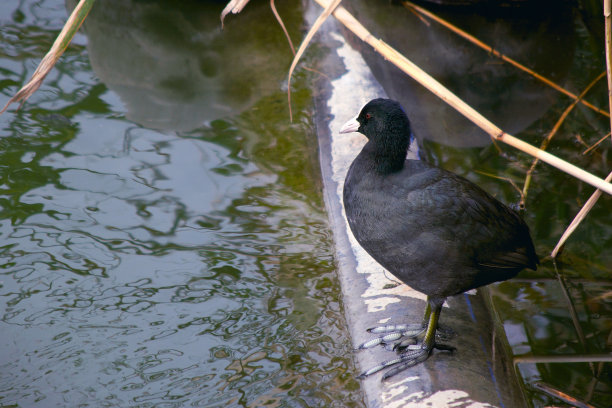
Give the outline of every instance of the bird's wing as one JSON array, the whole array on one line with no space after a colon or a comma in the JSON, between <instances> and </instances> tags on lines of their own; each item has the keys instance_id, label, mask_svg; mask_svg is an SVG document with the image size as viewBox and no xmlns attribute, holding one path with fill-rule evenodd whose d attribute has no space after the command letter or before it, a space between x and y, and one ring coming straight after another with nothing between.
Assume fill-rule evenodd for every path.
<instances>
[{"instance_id":1,"label":"bird's wing","mask_svg":"<svg viewBox=\"0 0 612 408\"><path fill-rule=\"evenodd\" d=\"M472 258L475 264L488 271L515 270L527 267L534 269L538 261L527 226L517 213L502 204L476 185L459 176L439 168L419 165L418 169L423 169L407 179L394 181L395 186L406 195L406 212L410 214L409 218L414 227L434 232L442 240L455 242L459 247L463 246Z\"/></svg>"}]
</instances>

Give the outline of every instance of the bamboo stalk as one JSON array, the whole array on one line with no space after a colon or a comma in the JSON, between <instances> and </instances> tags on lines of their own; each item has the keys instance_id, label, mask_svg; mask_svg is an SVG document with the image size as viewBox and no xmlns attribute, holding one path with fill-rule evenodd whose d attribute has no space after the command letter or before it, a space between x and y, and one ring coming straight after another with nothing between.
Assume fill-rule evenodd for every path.
<instances>
[{"instance_id":1,"label":"bamboo stalk","mask_svg":"<svg viewBox=\"0 0 612 408\"><path fill-rule=\"evenodd\" d=\"M501 141L543 161L563 171L612 195L612 184L605 181L553 155L535 147L503 131L466 103L459 98L428 74L383 41L376 38L344 8L340 6L332 14L359 38L371 46L380 54L448 104L457 110L496 140ZM325 8L329 6L331 0L314 0L320 5Z\"/></svg>"},{"instance_id":2,"label":"bamboo stalk","mask_svg":"<svg viewBox=\"0 0 612 408\"><path fill-rule=\"evenodd\" d=\"M6 104L0 112L0 114L4 113L8 107L14 102L22 101L19 107L20 109L25 102L41 85L47 75L68 46L88 14L95 0L80 0L54 42L51 48L41 61L28 83L21 88Z\"/></svg>"},{"instance_id":3,"label":"bamboo stalk","mask_svg":"<svg viewBox=\"0 0 612 408\"><path fill-rule=\"evenodd\" d=\"M519 69L531 75L538 80L558 91L575 100L580 100L580 103L601 114L609 117L610 113L602 109L595 106L550 80L502 53L468 33L429 11L409 1L403 1L404 6L408 7L424 15L440 24L481 48L491 54L497 57Z\"/></svg>"}]
</instances>

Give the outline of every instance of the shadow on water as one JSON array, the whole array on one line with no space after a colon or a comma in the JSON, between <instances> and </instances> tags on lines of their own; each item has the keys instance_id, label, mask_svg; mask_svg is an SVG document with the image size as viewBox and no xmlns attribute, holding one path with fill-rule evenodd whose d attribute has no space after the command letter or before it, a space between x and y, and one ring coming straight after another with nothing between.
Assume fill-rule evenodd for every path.
<instances>
[{"instance_id":1,"label":"shadow on water","mask_svg":"<svg viewBox=\"0 0 612 408\"><path fill-rule=\"evenodd\" d=\"M498 329L504 332L517 374L531 405L538 407L566 405L557 393L565 393L590 406L612 407L612 316L610 308L612 297L612 253L608 250L612 242L612 219L609 213L611 198L605 194L570 239L556 268L549 256L565 228L593 192L592 188L544 164L539 164L527 194L525 219L529 225L542 263L537 272L523 271L517 279L490 286L489 292ZM372 31L421 66L503 129L536 146L553 128L572 100L542 84L426 18L421 19L398 2L389 2L383 6L378 2L356 1L346 5ZM605 69L601 7L600 1L577 2L534 2L536 14L525 8L480 9L426 6L460 28L576 94L580 94ZM519 203L519 193L507 182L494 177L506 177L522 188L532 158L502 145L504 154L500 155L481 132L398 70L364 47L361 52L388 94L402 102L415 124L415 134L422 143L427 159L467 177L507 203ZM580 104L571 111L550 145L549 151L602 178L610 171L612 150L609 139L588 154L582 153L610 131L610 119ZM604 76L585 97L590 103L606 109L608 105L607 85Z\"/></svg>"},{"instance_id":2,"label":"shadow on water","mask_svg":"<svg viewBox=\"0 0 612 408\"><path fill-rule=\"evenodd\" d=\"M292 56L267 4L252 4L241 19L229 19L224 32L220 30L218 17L224 3L99 1L95 5L84 29L39 90L21 110L1 116L0 145L0 319L0 406L247 406L363 406L351 359L334 268L332 245L322 202L306 77L297 78L293 95L299 118L290 125L282 84ZM66 19L65 5L59 0L3 2L0 6L0 59L2 104L32 71ZM302 19L300 9L287 4L281 10L296 38Z\"/></svg>"}]
</instances>

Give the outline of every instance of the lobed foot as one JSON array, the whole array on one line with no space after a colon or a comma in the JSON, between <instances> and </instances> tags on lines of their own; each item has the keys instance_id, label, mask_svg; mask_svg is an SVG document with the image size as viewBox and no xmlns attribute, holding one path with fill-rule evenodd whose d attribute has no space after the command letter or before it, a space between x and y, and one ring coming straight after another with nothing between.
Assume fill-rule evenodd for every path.
<instances>
[{"instance_id":1,"label":"lobed foot","mask_svg":"<svg viewBox=\"0 0 612 408\"><path fill-rule=\"evenodd\" d=\"M438 341L440 337L437 333L439 317L444 299L428 297L428 305L421 325L388 325L370 329L367 331L382 335L361 345L360 349L370 348L380 344L385 346L393 343L393 349L400 355L396 358L382 363L360 374L357 378L362 379L387 368L395 366L384 374L383 381L409 368L426 360L430 355L433 349L448 351L455 351L454 347L443 344Z\"/></svg>"},{"instance_id":2,"label":"lobed foot","mask_svg":"<svg viewBox=\"0 0 612 408\"><path fill-rule=\"evenodd\" d=\"M394 350L402 345L406 346L416 344L424 335L427 328L422 325L386 325L367 329L368 332L381 335L359 345L357 349L366 349L374 347L378 345L387 346L392 345Z\"/></svg>"},{"instance_id":3,"label":"lobed foot","mask_svg":"<svg viewBox=\"0 0 612 408\"><path fill-rule=\"evenodd\" d=\"M422 341L426 333L427 328L427 324L412 324L410 325L402 324L392 325L379 326L367 329L367 332L381 335L361 344L357 348L358 350L371 348L380 345L387 347L395 351L401 352L410 346ZM435 334L436 341L441 342L450 340L456 334L449 328L443 327L439 327Z\"/></svg>"},{"instance_id":4,"label":"lobed foot","mask_svg":"<svg viewBox=\"0 0 612 408\"><path fill-rule=\"evenodd\" d=\"M405 350L396 358L391 360L385 361L378 365L360 374L357 378L362 379L390 367L395 366L384 374L382 378L382 382L409 368L418 364L426 360L430 355L433 349L454 352L456 348L448 345L435 343L431 346L421 343L422 344L411 345L405 348Z\"/></svg>"}]
</instances>

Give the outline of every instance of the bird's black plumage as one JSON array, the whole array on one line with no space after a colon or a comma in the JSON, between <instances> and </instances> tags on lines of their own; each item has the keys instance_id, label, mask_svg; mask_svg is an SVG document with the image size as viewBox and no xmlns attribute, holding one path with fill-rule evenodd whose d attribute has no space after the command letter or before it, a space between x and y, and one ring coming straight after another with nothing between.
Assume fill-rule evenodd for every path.
<instances>
[{"instance_id":1,"label":"bird's black plumage","mask_svg":"<svg viewBox=\"0 0 612 408\"><path fill-rule=\"evenodd\" d=\"M406 159L410 138L410 122L398 102L386 99L374 99L364 106L355 122L347 123L342 132L358 131L369 139L350 167L345 180L343 197L346 214L352 232L362 247L377 261L403 282L428 296L431 309L434 313L447 297L497 281L509 280L524 268L536 269L538 261L527 225L518 214L471 182L457 175L422 161ZM419 356L417 363L425 359L435 345L432 335L423 341L424 356Z\"/></svg>"}]
</instances>

